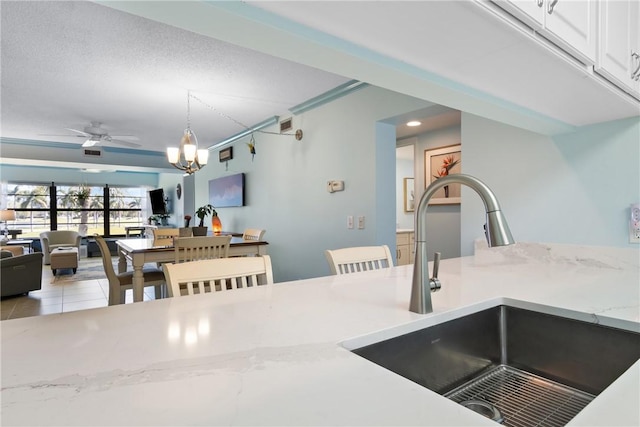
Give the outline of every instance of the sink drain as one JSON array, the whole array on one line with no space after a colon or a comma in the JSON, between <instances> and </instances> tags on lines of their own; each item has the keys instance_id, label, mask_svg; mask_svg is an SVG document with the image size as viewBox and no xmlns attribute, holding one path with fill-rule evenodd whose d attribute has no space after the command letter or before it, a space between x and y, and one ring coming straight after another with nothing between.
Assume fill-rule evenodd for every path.
<instances>
[{"instance_id":1,"label":"sink drain","mask_svg":"<svg viewBox=\"0 0 640 427\"><path fill-rule=\"evenodd\" d=\"M488 402L481 400L476 399L467 400L460 402L459 401L460 405L464 406L498 423L503 423L503 418L499 410L493 405Z\"/></svg>"}]
</instances>

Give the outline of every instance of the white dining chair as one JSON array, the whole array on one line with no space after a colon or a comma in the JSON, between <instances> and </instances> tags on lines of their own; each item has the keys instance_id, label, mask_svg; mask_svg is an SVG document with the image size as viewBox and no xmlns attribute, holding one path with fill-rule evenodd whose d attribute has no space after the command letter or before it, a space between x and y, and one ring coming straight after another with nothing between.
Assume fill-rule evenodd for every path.
<instances>
[{"instance_id":1,"label":"white dining chair","mask_svg":"<svg viewBox=\"0 0 640 427\"><path fill-rule=\"evenodd\" d=\"M242 238L245 240L257 241L261 241L263 237L266 232L266 230L262 229L248 228L244 230Z\"/></svg>"},{"instance_id":2,"label":"white dining chair","mask_svg":"<svg viewBox=\"0 0 640 427\"><path fill-rule=\"evenodd\" d=\"M175 237L179 237L179 228L157 228L153 230L154 246L173 246L173 240Z\"/></svg>"},{"instance_id":3,"label":"white dining chair","mask_svg":"<svg viewBox=\"0 0 640 427\"><path fill-rule=\"evenodd\" d=\"M176 264L164 264L163 268L167 284L168 296L173 297L218 292L224 292L229 290L242 289L273 284L273 278L271 258L267 255L252 257L243 257L208 259Z\"/></svg>"},{"instance_id":4,"label":"white dining chair","mask_svg":"<svg viewBox=\"0 0 640 427\"><path fill-rule=\"evenodd\" d=\"M133 278L133 271L128 271L121 273L116 273L114 268L110 251L104 238L99 235L94 234L95 241L101 253L103 263L103 267L109 283L109 292L108 305L115 305L125 303L125 290L133 288L132 282ZM163 271L157 268L149 267L144 267L143 274L144 286L154 286L156 299L162 297L165 283L165 279Z\"/></svg>"},{"instance_id":5,"label":"white dining chair","mask_svg":"<svg viewBox=\"0 0 640 427\"><path fill-rule=\"evenodd\" d=\"M175 259L175 263L187 262L205 259L220 258L224 258L228 257L231 238L230 234L222 236L207 236L185 237L179 237L174 240Z\"/></svg>"},{"instance_id":6,"label":"white dining chair","mask_svg":"<svg viewBox=\"0 0 640 427\"><path fill-rule=\"evenodd\" d=\"M352 247L333 250L326 250L325 255L333 275L337 275L392 267L394 265L388 245L382 245L380 246Z\"/></svg>"}]
</instances>

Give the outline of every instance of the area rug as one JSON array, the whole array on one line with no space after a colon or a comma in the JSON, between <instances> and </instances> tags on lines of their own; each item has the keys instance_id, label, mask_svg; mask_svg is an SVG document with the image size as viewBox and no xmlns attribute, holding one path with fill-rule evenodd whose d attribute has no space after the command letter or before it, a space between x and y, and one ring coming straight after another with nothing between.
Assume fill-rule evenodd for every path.
<instances>
[{"instance_id":1,"label":"area rug","mask_svg":"<svg viewBox=\"0 0 640 427\"><path fill-rule=\"evenodd\" d=\"M56 276L53 277L51 283L55 283L72 282L90 280L107 279L100 257L95 259L81 259L76 272L74 275L72 269L59 269ZM48 269L48 266L44 267Z\"/></svg>"}]
</instances>

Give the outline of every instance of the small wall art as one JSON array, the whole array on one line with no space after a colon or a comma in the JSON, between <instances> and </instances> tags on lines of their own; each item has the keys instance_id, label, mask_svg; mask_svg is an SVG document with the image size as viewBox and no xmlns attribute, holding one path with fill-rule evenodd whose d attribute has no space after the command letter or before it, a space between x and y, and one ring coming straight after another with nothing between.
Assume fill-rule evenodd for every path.
<instances>
[{"instance_id":1,"label":"small wall art","mask_svg":"<svg viewBox=\"0 0 640 427\"><path fill-rule=\"evenodd\" d=\"M430 184L440 178L451 174L461 173L461 144L434 149L425 150L425 188ZM461 188L460 184L452 184L439 189L430 200L429 204L457 204L461 203Z\"/></svg>"},{"instance_id":2,"label":"small wall art","mask_svg":"<svg viewBox=\"0 0 640 427\"><path fill-rule=\"evenodd\" d=\"M404 178L404 183L403 187L404 191L404 212L413 212L415 209L414 185L414 178Z\"/></svg>"}]
</instances>

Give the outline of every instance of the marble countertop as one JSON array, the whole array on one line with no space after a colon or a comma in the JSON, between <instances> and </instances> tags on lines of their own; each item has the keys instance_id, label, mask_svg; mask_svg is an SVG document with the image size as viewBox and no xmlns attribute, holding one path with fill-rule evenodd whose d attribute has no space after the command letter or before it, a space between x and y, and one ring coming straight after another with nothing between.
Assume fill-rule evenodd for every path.
<instances>
[{"instance_id":1,"label":"marble countertop","mask_svg":"<svg viewBox=\"0 0 640 427\"><path fill-rule=\"evenodd\" d=\"M412 266L403 266L372 272L317 278L231 292L137 303L98 309L4 321L0 323L2 350L2 425L447 425L496 425L489 420L414 383L356 356L343 347L343 341L394 328L411 327L413 322L433 322L458 310L500 302L505 298L579 311L604 324L623 324L638 331L640 327L640 269L637 250L520 244L501 250L479 250L475 256L441 261L440 271L442 290L433 295L434 314L420 315L408 311ZM571 421L570 425L639 425L640 361L634 365Z\"/></svg>"}]
</instances>

